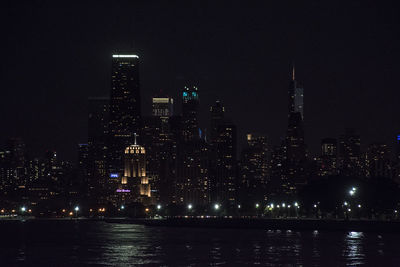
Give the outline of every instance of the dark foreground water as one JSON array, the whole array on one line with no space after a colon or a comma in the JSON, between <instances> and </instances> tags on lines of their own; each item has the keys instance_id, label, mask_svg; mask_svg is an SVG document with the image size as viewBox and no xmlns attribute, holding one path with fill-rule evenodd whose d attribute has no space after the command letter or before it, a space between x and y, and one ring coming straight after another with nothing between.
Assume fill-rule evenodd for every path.
<instances>
[{"instance_id":1,"label":"dark foreground water","mask_svg":"<svg viewBox=\"0 0 400 267\"><path fill-rule=\"evenodd\" d=\"M285 231L216 229L149 227L139 225L86 221L48 221L4 222L0 221L1 244L0 249L0 266L80 266L84 265L111 266L131 266L139 265L162 266L215 266L219 265L234 266L254 265L269 266L354 266L358 265L377 266L400 266L400 234L351 232Z\"/></svg>"}]
</instances>

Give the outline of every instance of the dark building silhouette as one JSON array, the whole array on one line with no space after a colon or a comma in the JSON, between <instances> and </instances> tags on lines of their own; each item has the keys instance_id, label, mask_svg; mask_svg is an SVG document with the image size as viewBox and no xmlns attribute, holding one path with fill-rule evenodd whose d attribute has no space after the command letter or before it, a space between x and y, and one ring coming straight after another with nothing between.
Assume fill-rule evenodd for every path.
<instances>
[{"instance_id":1,"label":"dark building silhouette","mask_svg":"<svg viewBox=\"0 0 400 267\"><path fill-rule=\"evenodd\" d=\"M295 77L295 71L293 67L288 93L289 102L288 117L288 125L285 144L286 148L286 157L284 166L289 184L287 186L294 194L297 189L306 183L305 171L306 157L306 149L304 141L303 116L303 89L299 87Z\"/></svg>"},{"instance_id":2,"label":"dark building silhouette","mask_svg":"<svg viewBox=\"0 0 400 267\"><path fill-rule=\"evenodd\" d=\"M321 140L321 155L319 159L319 166L318 175L321 176L330 176L337 175L338 170L337 165L337 140L334 138L325 138Z\"/></svg>"},{"instance_id":3,"label":"dark building silhouette","mask_svg":"<svg viewBox=\"0 0 400 267\"><path fill-rule=\"evenodd\" d=\"M141 126L140 122L141 118L141 103L140 94L139 71L139 59L137 55L123 53L112 55L112 66L111 85L110 104L109 109L110 113L109 118L109 156L108 160L110 173L117 173L121 174L123 171L123 157L125 148L133 143L133 133L139 133Z\"/></svg>"},{"instance_id":4,"label":"dark building silhouette","mask_svg":"<svg viewBox=\"0 0 400 267\"><path fill-rule=\"evenodd\" d=\"M106 97L90 97L88 100L89 105L88 124L88 167L87 176L89 201L94 202L102 203L106 202L107 190L111 190L108 183L110 180L108 179L109 175L108 170L108 147L109 145L107 141L109 128L109 109L110 99Z\"/></svg>"},{"instance_id":5,"label":"dark building silhouette","mask_svg":"<svg viewBox=\"0 0 400 267\"><path fill-rule=\"evenodd\" d=\"M201 205L209 203L209 187L208 158L208 145L205 140L204 135L202 135L198 123L199 91L195 86L191 90L186 86L182 92L182 117L174 121L174 124L179 123L175 128L181 130L181 134L173 133L176 138L178 147L177 156L178 163L177 168L176 192L176 202L183 204L197 204Z\"/></svg>"},{"instance_id":6,"label":"dark building silhouette","mask_svg":"<svg viewBox=\"0 0 400 267\"><path fill-rule=\"evenodd\" d=\"M185 86L182 92L182 118L183 134L184 141L191 141L196 140L200 138L198 119L199 99L199 95L198 88L194 86L194 87L190 88Z\"/></svg>"},{"instance_id":7,"label":"dark building silhouette","mask_svg":"<svg viewBox=\"0 0 400 267\"><path fill-rule=\"evenodd\" d=\"M268 188L270 180L270 164L268 142L267 138L265 135L250 133L246 135L247 144L241 153L240 164L240 191L241 195L240 202L242 203L249 202L251 206L255 203L262 203L262 201L266 201L269 195Z\"/></svg>"},{"instance_id":8,"label":"dark building silhouette","mask_svg":"<svg viewBox=\"0 0 400 267\"><path fill-rule=\"evenodd\" d=\"M169 97L153 97L152 102L153 111L152 116L143 118L143 128L142 132L143 138L142 137L143 143L146 148L147 168L147 176L148 176L152 191L152 195L155 200L165 203L173 202L173 188L176 178L176 160L177 146L176 141L173 137L171 130L171 122L170 120L173 115L173 99Z\"/></svg>"},{"instance_id":9,"label":"dark building silhouette","mask_svg":"<svg viewBox=\"0 0 400 267\"><path fill-rule=\"evenodd\" d=\"M210 109L210 126L209 151L209 173L210 193L211 201L213 202L227 204L232 207L237 197L237 161L236 157L237 151L237 147L236 126L228 120L224 118L224 107L220 101L217 101Z\"/></svg>"},{"instance_id":10,"label":"dark building silhouette","mask_svg":"<svg viewBox=\"0 0 400 267\"><path fill-rule=\"evenodd\" d=\"M390 151L386 144L373 143L368 146L365 159L366 173L366 177L379 177L392 178L393 173L392 172L391 163L392 165Z\"/></svg>"},{"instance_id":11,"label":"dark building silhouette","mask_svg":"<svg viewBox=\"0 0 400 267\"><path fill-rule=\"evenodd\" d=\"M363 164L361 157L361 140L360 136L356 133L354 129L347 128L344 133L339 137L338 152L338 165L340 174L345 176L349 176L360 177L364 175Z\"/></svg>"}]
</instances>

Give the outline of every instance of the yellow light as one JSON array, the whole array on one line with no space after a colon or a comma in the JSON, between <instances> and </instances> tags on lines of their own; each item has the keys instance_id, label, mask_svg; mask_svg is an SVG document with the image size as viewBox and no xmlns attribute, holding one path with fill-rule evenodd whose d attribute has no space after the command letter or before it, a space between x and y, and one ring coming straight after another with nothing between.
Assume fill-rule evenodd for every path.
<instances>
[{"instance_id":1,"label":"yellow light","mask_svg":"<svg viewBox=\"0 0 400 267\"><path fill-rule=\"evenodd\" d=\"M90 209L90 213L91 212L94 210Z\"/></svg>"},{"instance_id":2,"label":"yellow light","mask_svg":"<svg viewBox=\"0 0 400 267\"><path fill-rule=\"evenodd\" d=\"M67 210L63 209L62 212L65 213L66 211Z\"/></svg>"},{"instance_id":3,"label":"yellow light","mask_svg":"<svg viewBox=\"0 0 400 267\"><path fill-rule=\"evenodd\" d=\"M73 214L73 212L70 212L69 215L72 216Z\"/></svg>"},{"instance_id":4,"label":"yellow light","mask_svg":"<svg viewBox=\"0 0 400 267\"><path fill-rule=\"evenodd\" d=\"M145 211L148 212L149 212L149 208L146 208Z\"/></svg>"}]
</instances>

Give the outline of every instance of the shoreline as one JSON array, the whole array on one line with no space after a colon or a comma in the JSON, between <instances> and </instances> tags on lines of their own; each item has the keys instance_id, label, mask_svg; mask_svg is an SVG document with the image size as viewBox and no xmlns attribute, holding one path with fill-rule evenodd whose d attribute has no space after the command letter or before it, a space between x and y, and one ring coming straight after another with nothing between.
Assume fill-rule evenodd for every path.
<instances>
[{"instance_id":1,"label":"shoreline","mask_svg":"<svg viewBox=\"0 0 400 267\"><path fill-rule=\"evenodd\" d=\"M13 217L15 218L3 219L0 220L0 228L2 223L9 222L25 222L64 221L79 222L90 221L111 223L130 224L142 225L150 227L181 227L198 228L231 229L246 229L281 230L304 231L349 231L372 232L400 232L400 221L361 220L346 220L324 219L308 219L304 218L300 219L292 218L268 219L264 218L173 218L155 219L133 218L120 217L108 218L87 218L83 217L73 218L37 218L31 217L27 218L21 217Z\"/></svg>"}]
</instances>

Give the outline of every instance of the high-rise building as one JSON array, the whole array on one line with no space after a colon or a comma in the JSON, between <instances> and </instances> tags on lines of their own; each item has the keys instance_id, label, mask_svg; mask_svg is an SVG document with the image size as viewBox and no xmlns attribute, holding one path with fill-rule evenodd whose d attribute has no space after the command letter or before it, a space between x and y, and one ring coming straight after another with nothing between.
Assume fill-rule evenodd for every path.
<instances>
[{"instance_id":1,"label":"high-rise building","mask_svg":"<svg viewBox=\"0 0 400 267\"><path fill-rule=\"evenodd\" d=\"M324 138L321 142L321 156L319 159L319 166L318 175L321 176L331 176L336 175L338 171L337 164L337 140L333 138Z\"/></svg>"},{"instance_id":2,"label":"high-rise building","mask_svg":"<svg viewBox=\"0 0 400 267\"><path fill-rule=\"evenodd\" d=\"M146 151L144 147L137 144L136 141L136 136L135 139L135 143L127 147L124 152L124 173L121 179L121 183L116 190L117 195L120 195L119 200L120 204L136 202L140 202L146 204L151 204L151 193L150 186L148 178L146 174Z\"/></svg>"},{"instance_id":3,"label":"high-rise building","mask_svg":"<svg viewBox=\"0 0 400 267\"><path fill-rule=\"evenodd\" d=\"M220 101L217 101L210 109L210 115L211 119L210 124L211 127L209 145L209 178L211 201L219 203L223 203L232 206L237 198L237 159L236 161L237 147L236 126L231 122L224 118L224 107Z\"/></svg>"},{"instance_id":4,"label":"high-rise building","mask_svg":"<svg viewBox=\"0 0 400 267\"><path fill-rule=\"evenodd\" d=\"M176 162L176 142L172 137L170 118L173 116L173 99L168 97L153 97L153 116L143 118L143 128L142 137L143 143L146 148L147 170L147 175L151 186L152 196L156 200L165 203L173 202L172 198L173 192L173 185L175 180Z\"/></svg>"},{"instance_id":5,"label":"high-rise building","mask_svg":"<svg viewBox=\"0 0 400 267\"><path fill-rule=\"evenodd\" d=\"M303 117L303 89L298 87L295 77L295 71L293 67L288 93L289 100L288 119L288 124L285 147L286 153L286 159L284 167L287 172L286 176L292 185L289 187L294 189L293 193L300 187L306 183L305 171L306 155L306 149L304 140Z\"/></svg>"},{"instance_id":6,"label":"high-rise building","mask_svg":"<svg viewBox=\"0 0 400 267\"><path fill-rule=\"evenodd\" d=\"M369 145L367 151L365 159L366 173L366 177L381 177L392 178L391 162L389 149L386 144L373 143Z\"/></svg>"},{"instance_id":7,"label":"high-rise building","mask_svg":"<svg viewBox=\"0 0 400 267\"><path fill-rule=\"evenodd\" d=\"M267 189L270 177L269 158L269 152L267 138L265 135L259 134L249 133L246 135L247 145L241 154L240 169L241 194L241 203L245 203L242 200L247 200L252 204L263 201L267 199L268 195Z\"/></svg>"},{"instance_id":8,"label":"high-rise building","mask_svg":"<svg viewBox=\"0 0 400 267\"><path fill-rule=\"evenodd\" d=\"M182 93L182 115L179 119L177 117L171 121L174 126L171 128L173 137L176 141L177 147L177 157L176 182L174 192L175 203L186 204L190 203L200 205L209 203L209 194L208 157L208 146L199 128L198 119L199 93L196 87L191 88L185 87ZM178 128L182 133L177 133Z\"/></svg>"},{"instance_id":9,"label":"high-rise building","mask_svg":"<svg viewBox=\"0 0 400 267\"><path fill-rule=\"evenodd\" d=\"M194 86L194 87L190 88L185 86L182 92L182 123L183 137L185 141L190 141L194 140L199 139L199 134L198 114L199 102L199 95L198 88Z\"/></svg>"},{"instance_id":10,"label":"high-rise building","mask_svg":"<svg viewBox=\"0 0 400 267\"><path fill-rule=\"evenodd\" d=\"M105 202L104 196L105 196L108 189L108 166L107 162L108 150L108 141L107 143L109 124L109 109L110 99L106 97L90 97L89 100L88 129L88 171L87 176L88 188L88 192L94 198L96 202L103 203Z\"/></svg>"},{"instance_id":11,"label":"high-rise building","mask_svg":"<svg viewBox=\"0 0 400 267\"><path fill-rule=\"evenodd\" d=\"M297 112L301 114L301 118L304 119L304 91L302 87L299 87L297 82L295 78L295 68L293 64L292 70L291 81L289 87L289 116L291 112L292 113L297 113Z\"/></svg>"},{"instance_id":12,"label":"high-rise building","mask_svg":"<svg viewBox=\"0 0 400 267\"><path fill-rule=\"evenodd\" d=\"M338 166L340 174L346 176L352 176L357 177L364 176L363 165L361 159L361 140L359 135L355 133L354 129L347 128L344 133L339 137L338 152Z\"/></svg>"},{"instance_id":13,"label":"high-rise building","mask_svg":"<svg viewBox=\"0 0 400 267\"><path fill-rule=\"evenodd\" d=\"M173 116L173 99L169 97L153 97L152 100L152 115L160 118L163 119Z\"/></svg>"},{"instance_id":14,"label":"high-rise building","mask_svg":"<svg viewBox=\"0 0 400 267\"><path fill-rule=\"evenodd\" d=\"M133 133L140 132L141 108L139 73L139 59L137 55L121 53L112 55L112 66L111 87L110 104L109 109L110 113L109 118L109 165L110 173L122 173L123 169L123 157L125 148L133 143Z\"/></svg>"}]
</instances>

